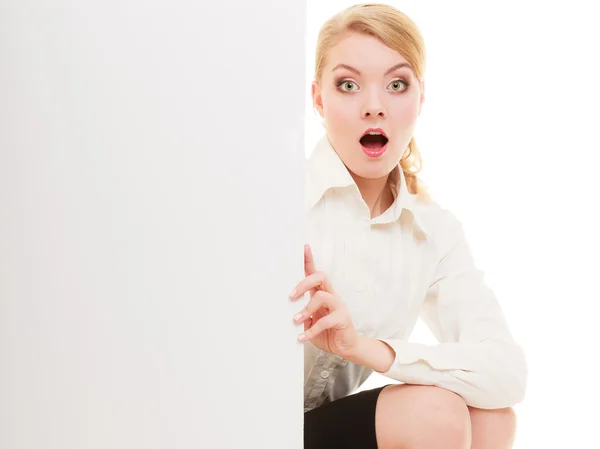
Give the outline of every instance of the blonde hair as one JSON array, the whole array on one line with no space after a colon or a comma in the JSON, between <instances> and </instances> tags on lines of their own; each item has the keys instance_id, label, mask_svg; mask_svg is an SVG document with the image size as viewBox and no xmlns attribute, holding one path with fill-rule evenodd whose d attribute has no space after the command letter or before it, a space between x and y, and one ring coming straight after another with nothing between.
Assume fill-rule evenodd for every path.
<instances>
[{"instance_id":1,"label":"blonde hair","mask_svg":"<svg viewBox=\"0 0 600 449\"><path fill-rule=\"evenodd\" d=\"M316 49L315 70L314 77L320 83L329 50L333 47L349 32L357 32L375 37L385 45L394 50L404 57L411 66L418 81L422 83L425 70L425 46L423 38L416 24L406 15L390 5L375 3L371 4L358 4L342 10L324 23L319 32ZM422 170L422 157L413 137L410 141L406 150L400 162L409 191L425 200L430 200L426 185L416 176Z\"/></svg>"}]
</instances>

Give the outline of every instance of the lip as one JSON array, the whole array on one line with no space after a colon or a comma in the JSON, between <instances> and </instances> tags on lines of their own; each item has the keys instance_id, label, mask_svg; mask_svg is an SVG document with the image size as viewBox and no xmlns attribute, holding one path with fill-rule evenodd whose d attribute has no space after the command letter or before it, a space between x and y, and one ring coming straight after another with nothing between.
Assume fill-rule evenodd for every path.
<instances>
[{"instance_id":1,"label":"lip","mask_svg":"<svg viewBox=\"0 0 600 449\"><path fill-rule=\"evenodd\" d=\"M389 140L388 136L387 135L383 129L379 128L369 128L362 134L360 138L364 137L367 134L371 132L378 132L380 133Z\"/></svg>"},{"instance_id":2,"label":"lip","mask_svg":"<svg viewBox=\"0 0 600 449\"><path fill-rule=\"evenodd\" d=\"M389 143L389 140L384 146L379 149L375 150L372 150L367 148L362 145L361 144L361 148L366 155L370 157L375 158L379 157L384 154L387 149L387 147Z\"/></svg>"}]
</instances>

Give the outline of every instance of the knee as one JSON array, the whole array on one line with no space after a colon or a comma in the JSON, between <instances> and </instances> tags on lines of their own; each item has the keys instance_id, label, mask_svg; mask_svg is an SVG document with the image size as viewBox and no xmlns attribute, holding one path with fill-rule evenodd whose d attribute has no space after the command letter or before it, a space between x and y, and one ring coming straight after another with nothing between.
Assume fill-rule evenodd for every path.
<instances>
[{"instance_id":1,"label":"knee","mask_svg":"<svg viewBox=\"0 0 600 449\"><path fill-rule=\"evenodd\" d=\"M448 404L441 407L435 412L426 417L424 425L425 431L431 433L431 441L437 443L430 447L436 447L440 442L444 442L444 447L450 449L468 449L471 445L471 428L469 414L465 412L466 404L455 404L451 399Z\"/></svg>"},{"instance_id":2,"label":"knee","mask_svg":"<svg viewBox=\"0 0 600 449\"><path fill-rule=\"evenodd\" d=\"M469 449L471 442L471 427L469 410L463 399L455 393L438 387L420 386L413 386L415 390L415 398L419 408L417 412L421 422L422 430L421 438L425 437L434 445L424 447L437 447L440 442L444 442L444 447L450 449Z\"/></svg>"},{"instance_id":3,"label":"knee","mask_svg":"<svg viewBox=\"0 0 600 449\"><path fill-rule=\"evenodd\" d=\"M396 418L386 419L390 426L393 420L397 430L394 445L387 445L391 448L424 448L439 447L442 442L443 447L449 449L468 449L471 444L471 426L469 410L462 398L454 393L439 387L410 385L396 385L385 388L381 395L382 405L386 406L388 415Z\"/></svg>"}]
</instances>

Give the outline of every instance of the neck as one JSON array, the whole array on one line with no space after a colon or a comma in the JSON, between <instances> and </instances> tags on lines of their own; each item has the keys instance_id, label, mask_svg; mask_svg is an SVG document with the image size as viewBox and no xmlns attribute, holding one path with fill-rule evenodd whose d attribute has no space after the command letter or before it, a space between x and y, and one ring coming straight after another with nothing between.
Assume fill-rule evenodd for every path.
<instances>
[{"instance_id":1,"label":"neck","mask_svg":"<svg viewBox=\"0 0 600 449\"><path fill-rule=\"evenodd\" d=\"M371 218L381 215L386 210L390 207L393 202L393 196L388 184L388 175L381 178L372 179L362 178L352 173L351 174L354 180L357 185L363 199L371 212Z\"/></svg>"}]
</instances>

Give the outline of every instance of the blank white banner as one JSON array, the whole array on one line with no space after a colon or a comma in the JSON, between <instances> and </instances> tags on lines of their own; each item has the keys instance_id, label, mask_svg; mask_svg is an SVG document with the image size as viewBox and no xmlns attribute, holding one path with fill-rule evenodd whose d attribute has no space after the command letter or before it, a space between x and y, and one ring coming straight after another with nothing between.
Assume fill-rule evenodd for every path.
<instances>
[{"instance_id":1,"label":"blank white banner","mask_svg":"<svg viewBox=\"0 0 600 449\"><path fill-rule=\"evenodd\" d=\"M2 449L274 448L297 449L302 446L302 349L292 317L298 307L286 295L302 277L304 121L304 3L258 0L253 2L131 1L118 2L5 0L0 7L0 443Z\"/></svg>"}]
</instances>

